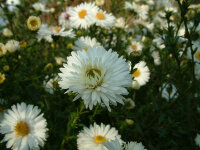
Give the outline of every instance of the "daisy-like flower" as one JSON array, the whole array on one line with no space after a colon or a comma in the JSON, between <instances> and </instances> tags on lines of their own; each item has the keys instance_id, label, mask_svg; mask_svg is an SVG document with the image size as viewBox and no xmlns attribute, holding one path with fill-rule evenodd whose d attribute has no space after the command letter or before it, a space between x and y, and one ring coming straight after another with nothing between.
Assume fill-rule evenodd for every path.
<instances>
[{"instance_id":1,"label":"daisy-like flower","mask_svg":"<svg viewBox=\"0 0 200 150\"><path fill-rule=\"evenodd\" d=\"M20 49L20 46L18 41L14 40L11 40L7 41L7 42L5 46L8 52L9 51L11 53L15 52L16 50Z\"/></svg>"},{"instance_id":2,"label":"daisy-like flower","mask_svg":"<svg viewBox=\"0 0 200 150\"><path fill-rule=\"evenodd\" d=\"M171 84L163 84L161 88L158 90L162 91L162 97L168 101L169 101L169 100L174 98L174 99L178 97L177 89L176 89L175 85Z\"/></svg>"},{"instance_id":3,"label":"daisy-like flower","mask_svg":"<svg viewBox=\"0 0 200 150\"><path fill-rule=\"evenodd\" d=\"M58 76L57 76L53 78L52 78L48 81L46 81L48 82L44 81L44 85L45 89L48 93L53 94L54 90L54 89L56 86L59 79L58 80ZM47 75L46 80L48 77Z\"/></svg>"},{"instance_id":4,"label":"daisy-like flower","mask_svg":"<svg viewBox=\"0 0 200 150\"><path fill-rule=\"evenodd\" d=\"M5 135L3 142L7 142L6 147L15 150L28 150L28 149L32 150L39 149L39 146L44 146L44 140L45 142L47 136L46 135L47 127L46 129L47 124L46 120L43 116L43 114L40 114L41 110L36 106L30 105L26 105L25 103L21 103L21 104L14 105L4 114L4 118L1 123L0 126L0 133Z\"/></svg>"},{"instance_id":5,"label":"daisy-like flower","mask_svg":"<svg viewBox=\"0 0 200 150\"><path fill-rule=\"evenodd\" d=\"M50 34L56 36L68 37L72 38L76 36L75 35L72 29L65 31L65 28L62 28L58 26L51 26L50 29Z\"/></svg>"},{"instance_id":6,"label":"daisy-like flower","mask_svg":"<svg viewBox=\"0 0 200 150\"><path fill-rule=\"evenodd\" d=\"M5 74L2 74L0 71L0 84L3 84L5 80Z\"/></svg>"},{"instance_id":7,"label":"daisy-like flower","mask_svg":"<svg viewBox=\"0 0 200 150\"><path fill-rule=\"evenodd\" d=\"M93 15L97 13L98 7L93 3L88 3L84 2L86 3L81 3L81 4L75 7L70 11L69 11L71 26L75 28L80 28L78 27L86 29L94 23L94 20Z\"/></svg>"},{"instance_id":8,"label":"daisy-like flower","mask_svg":"<svg viewBox=\"0 0 200 150\"><path fill-rule=\"evenodd\" d=\"M16 10L18 8L15 6L20 5L20 0L6 0L6 4L8 5L8 10L11 11L11 12Z\"/></svg>"},{"instance_id":9,"label":"daisy-like flower","mask_svg":"<svg viewBox=\"0 0 200 150\"><path fill-rule=\"evenodd\" d=\"M200 147L200 134L197 133L197 136L195 138L195 142L198 147Z\"/></svg>"},{"instance_id":10,"label":"daisy-like flower","mask_svg":"<svg viewBox=\"0 0 200 150\"><path fill-rule=\"evenodd\" d=\"M53 39L50 33L49 32L49 28L47 24L42 24L40 28L37 33L38 33L37 37L38 41L42 41L40 40L44 39L48 42L50 43L53 42Z\"/></svg>"},{"instance_id":11,"label":"daisy-like flower","mask_svg":"<svg viewBox=\"0 0 200 150\"><path fill-rule=\"evenodd\" d=\"M110 126L111 125L105 125L101 123L101 125L97 125L95 122L93 126L91 124L90 128L84 127L84 128L78 135L77 141L78 149L79 150L86 150L90 149L95 150L107 150L107 149L103 144L103 142L109 141L117 139L121 145L122 142L121 137L118 133L118 132L115 128Z\"/></svg>"},{"instance_id":12,"label":"daisy-like flower","mask_svg":"<svg viewBox=\"0 0 200 150\"><path fill-rule=\"evenodd\" d=\"M60 69L62 73L58 73L62 80L58 83L62 89L68 89L67 92L71 91L78 94L74 99L75 100L81 97L84 101L86 108L92 109L95 104L104 102L110 112L111 110L109 104L117 105L117 102L124 104L123 99L125 98L121 95L127 95L128 93L125 87L130 87L132 79L129 73L129 66L126 62L122 57L118 58L118 54L116 52L112 52L111 50L107 51L102 47L95 47L93 48L89 47L87 52L83 50L84 51L73 51L67 59L67 64L64 64L64 68Z\"/></svg>"},{"instance_id":13,"label":"daisy-like flower","mask_svg":"<svg viewBox=\"0 0 200 150\"><path fill-rule=\"evenodd\" d=\"M7 50L4 44L2 43L0 43L0 57L6 54Z\"/></svg>"},{"instance_id":14,"label":"daisy-like flower","mask_svg":"<svg viewBox=\"0 0 200 150\"><path fill-rule=\"evenodd\" d=\"M126 146L125 150L148 150L146 149L145 148L142 144L140 141L140 143L134 142L130 141L132 142L129 142Z\"/></svg>"},{"instance_id":15,"label":"daisy-like flower","mask_svg":"<svg viewBox=\"0 0 200 150\"><path fill-rule=\"evenodd\" d=\"M104 142L103 141L103 145L109 150L121 150L122 148L122 147L118 139L113 140Z\"/></svg>"},{"instance_id":16,"label":"daisy-like flower","mask_svg":"<svg viewBox=\"0 0 200 150\"><path fill-rule=\"evenodd\" d=\"M83 50L83 48L86 52L88 49L88 47L100 47L101 44L98 42L97 42L96 38L92 38L88 36L84 37L80 37L76 42L75 40L75 46L72 48L75 50Z\"/></svg>"},{"instance_id":17,"label":"daisy-like flower","mask_svg":"<svg viewBox=\"0 0 200 150\"><path fill-rule=\"evenodd\" d=\"M128 26L125 22L124 18L122 17L118 17L120 18L117 18L115 23L115 27L127 29L125 28L128 28Z\"/></svg>"},{"instance_id":18,"label":"daisy-like flower","mask_svg":"<svg viewBox=\"0 0 200 150\"><path fill-rule=\"evenodd\" d=\"M94 17L95 21L95 23L98 27L99 26L106 28L109 28L115 25L115 21L116 21L115 17L111 14L107 14L106 12L102 10L98 10L95 15Z\"/></svg>"},{"instance_id":19,"label":"daisy-like flower","mask_svg":"<svg viewBox=\"0 0 200 150\"><path fill-rule=\"evenodd\" d=\"M130 43L132 44L126 49L126 51L128 54L128 55L132 54L134 56L140 56L141 55L143 46L142 43L138 42L134 40Z\"/></svg>"},{"instance_id":20,"label":"daisy-like flower","mask_svg":"<svg viewBox=\"0 0 200 150\"><path fill-rule=\"evenodd\" d=\"M154 64L156 65L160 65L161 63L160 56L158 51L153 51L152 54L152 56L154 60Z\"/></svg>"},{"instance_id":21,"label":"daisy-like flower","mask_svg":"<svg viewBox=\"0 0 200 150\"><path fill-rule=\"evenodd\" d=\"M65 12L61 13L60 17L59 15L59 21L58 19L59 25L61 25L62 27L71 28L71 23L69 17L70 19L70 11L74 10L73 9L73 7L67 7Z\"/></svg>"},{"instance_id":22,"label":"daisy-like flower","mask_svg":"<svg viewBox=\"0 0 200 150\"><path fill-rule=\"evenodd\" d=\"M45 12L46 8L45 10L45 5L43 3L37 2L32 5L32 6L35 10Z\"/></svg>"},{"instance_id":23,"label":"daisy-like flower","mask_svg":"<svg viewBox=\"0 0 200 150\"><path fill-rule=\"evenodd\" d=\"M27 26L29 30L34 31L38 30L40 28L41 22L39 17L34 16L30 16L27 21Z\"/></svg>"},{"instance_id":24,"label":"daisy-like flower","mask_svg":"<svg viewBox=\"0 0 200 150\"><path fill-rule=\"evenodd\" d=\"M149 81L150 77L150 73L149 69L146 65L146 62L142 61L140 61L140 62L136 64L133 68L133 70L135 70L133 74L131 75L133 76L135 81L137 81L140 86L143 86L144 85Z\"/></svg>"},{"instance_id":25,"label":"daisy-like flower","mask_svg":"<svg viewBox=\"0 0 200 150\"><path fill-rule=\"evenodd\" d=\"M2 32L3 36L8 37L14 36L13 35L13 34L11 30L7 28L4 28L3 30L3 34Z\"/></svg>"}]
</instances>

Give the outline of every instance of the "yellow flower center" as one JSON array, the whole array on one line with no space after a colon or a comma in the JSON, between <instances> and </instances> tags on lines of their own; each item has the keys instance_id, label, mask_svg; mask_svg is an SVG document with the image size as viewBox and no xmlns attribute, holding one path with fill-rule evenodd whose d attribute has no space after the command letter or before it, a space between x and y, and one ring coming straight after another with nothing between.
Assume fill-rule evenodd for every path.
<instances>
[{"instance_id":1,"label":"yellow flower center","mask_svg":"<svg viewBox=\"0 0 200 150\"><path fill-rule=\"evenodd\" d=\"M102 144L102 143L107 141L109 140L104 137L99 135L100 136L96 136L94 139L94 142L97 144Z\"/></svg>"},{"instance_id":2,"label":"yellow flower center","mask_svg":"<svg viewBox=\"0 0 200 150\"><path fill-rule=\"evenodd\" d=\"M54 29L55 30L57 34L58 33L61 31L61 27L56 27L58 26L54 27L51 27L50 29L52 33Z\"/></svg>"},{"instance_id":3,"label":"yellow flower center","mask_svg":"<svg viewBox=\"0 0 200 150\"><path fill-rule=\"evenodd\" d=\"M138 45L134 44L132 45L131 46L132 51L133 50L137 50L137 46Z\"/></svg>"},{"instance_id":4,"label":"yellow flower center","mask_svg":"<svg viewBox=\"0 0 200 150\"><path fill-rule=\"evenodd\" d=\"M26 47L26 42L25 41L21 41L20 44L21 49L22 48Z\"/></svg>"},{"instance_id":5,"label":"yellow flower center","mask_svg":"<svg viewBox=\"0 0 200 150\"><path fill-rule=\"evenodd\" d=\"M34 27L38 25L38 21L35 19L34 19L30 21L30 25Z\"/></svg>"},{"instance_id":6,"label":"yellow flower center","mask_svg":"<svg viewBox=\"0 0 200 150\"><path fill-rule=\"evenodd\" d=\"M101 75L101 71L99 69L95 68L90 68L86 71L86 75L90 77L94 77L93 78L98 74L100 77Z\"/></svg>"},{"instance_id":7,"label":"yellow flower center","mask_svg":"<svg viewBox=\"0 0 200 150\"><path fill-rule=\"evenodd\" d=\"M105 19L105 15L103 14L104 13L98 12L96 16L96 18L100 20L104 20Z\"/></svg>"},{"instance_id":8,"label":"yellow flower center","mask_svg":"<svg viewBox=\"0 0 200 150\"><path fill-rule=\"evenodd\" d=\"M200 59L200 51L197 51L196 53L196 57L199 61Z\"/></svg>"},{"instance_id":9,"label":"yellow flower center","mask_svg":"<svg viewBox=\"0 0 200 150\"><path fill-rule=\"evenodd\" d=\"M83 49L86 51L88 51L88 46L87 46Z\"/></svg>"},{"instance_id":10,"label":"yellow flower center","mask_svg":"<svg viewBox=\"0 0 200 150\"><path fill-rule=\"evenodd\" d=\"M78 14L81 19L84 19L87 13L87 11L83 9L84 10L81 10Z\"/></svg>"},{"instance_id":11,"label":"yellow flower center","mask_svg":"<svg viewBox=\"0 0 200 150\"><path fill-rule=\"evenodd\" d=\"M17 134L17 136L25 136L29 134L30 133L30 129L27 123L22 121L20 121L20 123L19 121L15 127L15 130Z\"/></svg>"},{"instance_id":12,"label":"yellow flower center","mask_svg":"<svg viewBox=\"0 0 200 150\"><path fill-rule=\"evenodd\" d=\"M140 76L140 71L137 69L132 75L133 77L137 77Z\"/></svg>"}]
</instances>

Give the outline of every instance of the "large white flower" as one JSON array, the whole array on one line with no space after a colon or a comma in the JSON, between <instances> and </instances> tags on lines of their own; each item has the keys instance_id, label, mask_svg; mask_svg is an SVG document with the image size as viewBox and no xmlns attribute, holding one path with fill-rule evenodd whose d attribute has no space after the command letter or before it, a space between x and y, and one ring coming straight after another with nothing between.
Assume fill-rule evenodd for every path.
<instances>
[{"instance_id":1,"label":"large white flower","mask_svg":"<svg viewBox=\"0 0 200 150\"><path fill-rule=\"evenodd\" d=\"M70 10L69 11L71 26L75 28L80 28L78 27L86 29L87 28L94 23L94 20L93 15L97 13L98 7L93 3L88 3L84 2L86 3L82 3L79 5Z\"/></svg>"},{"instance_id":2,"label":"large white flower","mask_svg":"<svg viewBox=\"0 0 200 150\"><path fill-rule=\"evenodd\" d=\"M72 48L75 50L83 50L83 48L86 52L88 49L88 47L99 47L100 45L99 41L98 43L96 39L97 38L92 38L88 36L84 37L80 37L76 42L75 40L75 46Z\"/></svg>"},{"instance_id":3,"label":"large white flower","mask_svg":"<svg viewBox=\"0 0 200 150\"><path fill-rule=\"evenodd\" d=\"M144 148L146 147L143 146L141 142L140 143L134 142L130 141L132 142L129 142L126 146L126 150L144 150L148 150Z\"/></svg>"},{"instance_id":4,"label":"large white flower","mask_svg":"<svg viewBox=\"0 0 200 150\"><path fill-rule=\"evenodd\" d=\"M28 150L28 149L32 150L39 149L39 146L43 146L46 139L46 130L47 132L46 124L47 126L46 120L43 116L43 114L40 114L41 110L36 106L30 105L26 105L25 103L21 103L21 104L14 105L4 114L4 118L1 123L0 126L0 132L1 134L5 134L3 141L7 141L6 147L15 150Z\"/></svg>"},{"instance_id":5,"label":"large white flower","mask_svg":"<svg viewBox=\"0 0 200 150\"><path fill-rule=\"evenodd\" d=\"M78 149L79 150L107 150L107 149L103 144L103 142L109 141L117 139L121 145L122 142L121 137L118 133L118 132L115 128L110 126L111 125L105 125L101 123L101 125L97 125L95 122L93 127L91 124L90 128L84 127L84 128L78 135L77 141Z\"/></svg>"},{"instance_id":6,"label":"large white flower","mask_svg":"<svg viewBox=\"0 0 200 150\"><path fill-rule=\"evenodd\" d=\"M146 62L142 61L140 61L140 62L136 64L133 68L134 69L136 69L132 75L133 76L135 81L137 81L137 83L141 86L145 85L149 80L150 76L150 72L148 67L146 66Z\"/></svg>"},{"instance_id":7,"label":"large white flower","mask_svg":"<svg viewBox=\"0 0 200 150\"><path fill-rule=\"evenodd\" d=\"M60 69L62 73L58 73L62 80L58 83L62 89L68 89L67 92L71 91L78 94L74 99L75 100L81 97L84 101L86 107L92 109L95 104L99 103L104 103L110 111L109 104L117 105L117 102L123 104L124 97L121 95L127 95L128 93L125 87L131 87L131 76L129 73L129 66L126 62L122 57L119 58L117 53L110 50L106 51L103 47L95 47L93 48L89 47L87 52L85 51L73 51L67 59L67 64L64 64L64 68Z\"/></svg>"}]
</instances>

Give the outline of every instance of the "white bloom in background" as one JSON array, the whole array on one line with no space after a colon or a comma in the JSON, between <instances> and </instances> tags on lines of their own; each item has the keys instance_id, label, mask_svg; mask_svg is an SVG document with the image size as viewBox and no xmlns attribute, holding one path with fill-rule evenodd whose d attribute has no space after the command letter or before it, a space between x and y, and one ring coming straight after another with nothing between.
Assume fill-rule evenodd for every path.
<instances>
[{"instance_id":1,"label":"white bloom in background","mask_svg":"<svg viewBox=\"0 0 200 150\"><path fill-rule=\"evenodd\" d=\"M139 81L133 80L132 83L132 88L136 90L139 90L141 86L140 85L138 82Z\"/></svg>"},{"instance_id":2,"label":"white bloom in background","mask_svg":"<svg viewBox=\"0 0 200 150\"><path fill-rule=\"evenodd\" d=\"M37 37L38 41L42 41L40 40L45 39L45 41L49 42L49 43L53 42L53 39L50 33L49 29L48 24L42 24L40 27L40 28L37 33L38 33Z\"/></svg>"},{"instance_id":3,"label":"white bloom in background","mask_svg":"<svg viewBox=\"0 0 200 150\"><path fill-rule=\"evenodd\" d=\"M115 22L115 17L111 14L109 14L102 10L98 10L95 15L94 17L95 23L97 26L106 27L104 28L109 28L113 26L114 26Z\"/></svg>"},{"instance_id":4,"label":"white bloom in background","mask_svg":"<svg viewBox=\"0 0 200 150\"><path fill-rule=\"evenodd\" d=\"M143 46L141 42L138 42L134 40L132 40L131 44L126 50L126 51L128 54L128 55L132 54L134 56L140 56L141 55Z\"/></svg>"},{"instance_id":5,"label":"white bloom in background","mask_svg":"<svg viewBox=\"0 0 200 150\"><path fill-rule=\"evenodd\" d=\"M3 34L2 32L3 36L8 37L14 36L13 35L13 34L11 30L7 28L4 28L3 30Z\"/></svg>"},{"instance_id":6,"label":"white bloom in background","mask_svg":"<svg viewBox=\"0 0 200 150\"><path fill-rule=\"evenodd\" d=\"M64 61L65 63L66 61L64 58L60 57L55 57L56 64L58 65L62 65Z\"/></svg>"},{"instance_id":7,"label":"white bloom in background","mask_svg":"<svg viewBox=\"0 0 200 150\"><path fill-rule=\"evenodd\" d=\"M44 141L46 141L46 136L47 138L46 132L48 129L46 128L47 124L46 120L43 116L43 114L40 114L41 110L36 106L30 105L26 105L25 103L21 103L21 104L14 105L8 110L4 114L4 118L1 123L0 126L0 133L5 135L4 139L1 141L5 142L7 141L6 147L15 150L28 150L28 149L32 150L39 149L39 146L43 147L44 145Z\"/></svg>"},{"instance_id":8,"label":"white bloom in background","mask_svg":"<svg viewBox=\"0 0 200 150\"><path fill-rule=\"evenodd\" d=\"M46 8L45 10L45 5L39 2L37 2L32 5L32 6L35 10L43 12L45 12Z\"/></svg>"},{"instance_id":9,"label":"white bloom in background","mask_svg":"<svg viewBox=\"0 0 200 150\"><path fill-rule=\"evenodd\" d=\"M46 82L45 80L44 83L43 82L45 90L49 93L52 94L54 93L54 89L56 86L59 80L57 75L56 77L52 78ZM47 75L46 80L48 77Z\"/></svg>"},{"instance_id":10,"label":"white bloom in background","mask_svg":"<svg viewBox=\"0 0 200 150\"><path fill-rule=\"evenodd\" d=\"M133 76L135 81L137 81L140 86L143 86L144 85L149 81L150 77L150 73L149 69L146 65L146 62L142 61L140 61L140 62L136 64L133 68L133 70L135 70L133 74L131 75Z\"/></svg>"},{"instance_id":11,"label":"white bloom in background","mask_svg":"<svg viewBox=\"0 0 200 150\"><path fill-rule=\"evenodd\" d=\"M65 28L63 28L56 26L55 27L53 26L51 27L50 28L49 34L52 35L57 36L68 37L72 38L76 36L75 35L73 31L73 29L67 30L66 32Z\"/></svg>"},{"instance_id":12,"label":"white bloom in background","mask_svg":"<svg viewBox=\"0 0 200 150\"><path fill-rule=\"evenodd\" d=\"M2 43L0 43L0 57L6 54L7 50L4 44Z\"/></svg>"},{"instance_id":13,"label":"white bloom in background","mask_svg":"<svg viewBox=\"0 0 200 150\"><path fill-rule=\"evenodd\" d=\"M104 146L103 142L109 141L117 139L121 145L122 142L121 137L118 133L118 132L115 128L110 126L111 125L104 125L102 122L101 125L97 125L95 122L93 126L91 124L89 128L85 127L84 128L78 135L77 141L78 149L79 150L90 150L88 149L95 150L106 150L108 149Z\"/></svg>"},{"instance_id":14,"label":"white bloom in background","mask_svg":"<svg viewBox=\"0 0 200 150\"><path fill-rule=\"evenodd\" d=\"M117 140L119 139L116 139L114 140L103 142L103 145L109 150L121 150L122 148L122 147L119 141Z\"/></svg>"},{"instance_id":15,"label":"white bloom in background","mask_svg":"<svg viewBox=\"0 0 200 150\"><path fill-rule=\"evenodd\" d=\"M86 29L93 24L94 24L94 20L93 15L97 13L98 9L98 7L93 3L88 3L84 2L86 3L81 3L81 4L75 7L71 10L69 11L71 26L75 28L80 28L78 27Z\"/></svg>"},{"instance_id":16,"label":"white bloom in background","mask_svg":"<svg viewBox=\"0 0 200 150\"><path fill-rule=\"evenodd\" d=\"M134 120L130 119L125 119L125 122L129 125L131 126L134 125Z\"/></svg>"},{"instance_id":17,"label":"white bloom in background","mask_svg":"<svg viewBox=\"0 0 200 150\"><path fill-rule=\"evenodd\" d=\"M158 89L162 92L162 97L168 101L171 99L176 99L178 96L177 90L175 86L176 85L170 84L164 83L166 84L163 84L161 88Z\"/></svg>"},{"instance_id":18,"label":"white bloom in background","mask_svg":"<svg viewBox=\"0 0 200 150\"><path fill-rule=\"evenodd\" d=\"M75 42L75 46L72 48L75 50L83 50L83 48L86 52L88 49L88 47L99 47L102 45L98 42L97 42L96 38L92 38L88 36L84 37L81 37L77 40Z\"/></svg>"},{"instance_id":19,"label":"white bloom in background","mask_svg":"<svg viewBox=\"0 0 200 150\"><path fill-rule=\"evenodd\" d=\"M59 21L58 19L59 25L61 25L63 27L67 28L71 28L70 15L70 11L74 10L73 9L73 7L67 7L65 12L61 13L60 17L59 15Z\"/></svg>"},{"instance_id":20,"label":"white bloom in background","mask_svg":"<svg viewBox=\"0 0 200 150\"><path fill-rule=\"evenodd\" d=\"M160 55L158 51L153 51L152 54L152 56L154 60L154 64L156 65L160 65L161 64Z\"/></svg>"},{"instance_id":21,"label":"white bloom in background","mask_svg":"<svg viewBox=\"0 0 200 150\"><path fill-rule=\"evenodd\" d=\"M200 134L197 133L197 136L195 138L195 142L198 147L200 147Z\"/></svg>"},{"instance_id":22,"label":"white bloom in background","mask_svg":"<svg viewBox=\"0 0 200 150\"><path fill-rule=\"evenodd\" d=\"M14 40L11 40L7 41L7 42L5 46L8 52L9 51L11 53L15 52L16 50L20 49L20 46L18 41Z\"/></svg>"},{"instance_id":23,"label":"white bloom in background","mask_svg":"<svg viewBox=\"0 0 200 150\"><path fill-rule=\"evenodd\" d=\"M8 5L8 10L12 12L12 11L16 11L17 7L15 6L20 5L20 0L6 0L6 4Z\"/></svg>"},{"instance_id":24,"label":"white bloom in background","mask_svg":"<svg viewBox=\"0 0 200 150\"><path fill-rule=\"evenodd\" d=\"M126 146L125 150L148 150L146 149L145 148L142 144L140 141L140 143L134 142L130 141L132 142L129 142Z\"/></svg>"},{"instance_id":25,"label":"white bloom in background","mask_svg":"<svg viewBox=\"0 0 200 150\"><path fill-rule=\"evenodd\" d=\"M120 18L117 18L114 26L116 27L125 29L128 28L128 24L127 26L123 17L118 17Z\"/></svg>"},{"instance_id":26,"label":"white bloom in background","mask_svg":"<svg viewBox=\"0 0 200 150\"><path fill-rule=\"evenodd\" d=\"M116 52L112 52L111 50L107 51L102 47L95 47L93 48L89 47L87 51L73 51L67 59L67 64L64 64L64 68L60 69L62 73L58 73L62 80L58 83L62 89L68 89L66 93L71 91L78 94L74 99L75 100L81 97L84 101L86 108L92 109L95 104L100 103L104 103L107 107L110 112L111 110L109 104L117 105L117 102L124 104L123 99L125 98L121 95L127 95L128 93L125 87L130 87L132 81L131 76L129 70L129 66L123 57L117 57L119 56Z\"/></svg>"},{"instance_id":27,"label":"white bloom in background","mask_svg":"<svg viewBox=\"0 0 200 150\"><path fill-rule=\"evenodd\" d=\"M157 37L153 39L153 41L157 46L158 47L161 49L163 49L165 47L164 42L160 37Z\"/></svg>"},{"instance_id":28,"label":"white bloom in background","mask_svg":"<svg viewBox=\"0 0 200 150\"><path fill-rule=\"evenodd\" d=\"M101 6L104 5L105 1L106 0L95 0L95 2L97 6Z\"/></svg>"}]
</instances>

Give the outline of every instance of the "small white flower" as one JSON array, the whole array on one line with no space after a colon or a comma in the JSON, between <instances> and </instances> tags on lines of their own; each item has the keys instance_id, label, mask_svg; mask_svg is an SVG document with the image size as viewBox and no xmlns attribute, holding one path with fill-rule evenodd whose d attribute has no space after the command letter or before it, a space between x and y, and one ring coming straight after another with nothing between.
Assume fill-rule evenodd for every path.
<instances>
[{"instance_id":1,"label":"small white flower","mask_svg":"<svg viewBox=\"0 0 200 150\"><path fill-rule=\"evenodd\" d=\"M45 12L45 5L39 2L37 2L32 5L35 10Z\"/></svg>"},{"instance_id":2,"label":"small white flower","mask_svg":"<svg viewBox=\"0 0 200 150\"><path fill-rule=\"evenodd\" d=\"M158 89L161 91L162 91L162 97L168 101L171 99L176 99L178 96L177 90L175 86L176 85L170 84L166 84L166 83L161 86L163 87Z\"/></svg>"},{"instance_id":3,"label":"small white flower","mask_svg":"<svg viewBox=\"0 0 200 150\"><path fill-rule=\"evenodd\" d=\"M140 141L140 143L134 142L130 141L132 142L129 142L126 146L125 150L148 150L146 149L145 148L142 144Z\"/></svg>"},{"instance_id":4,"label":"small white flower","mask_svg":"<svg viewBox=\"0 0 200 150\"><path fill-rule=\"evenodd\" d=\"M70 15L70 13L73 9L73 7L67 7L65 12L61 13L60 17L59 15L59 21L58 19L59 25L61 25L62 27L71 28Z\"/></svg>"},{"instance_id":5,"label":"small white flower","mask_svg":"<svg viewBox=\"0 0 200 150\"><path fill-rule=\"evenodd\" d=\"M59 80L58 76L57 76L53 78L52 78L46 82L47 81L44 81L44 85L45 89L48 93L53 94L55 88ZM46 80L48 77L47 75Z\"/></svg>"},{"instance_id":6,"label":"small white flower","mask_svg":"<svg viewBox=\"0 0 200 150\"><path fill-rule=\"evenodd\" d=\"M200 134L197 133L197 136L195 138L195 142L198 147L200 147Z\"/></svg>"},{"instance_id":7,"label":"small white flower","mask_svg":"<svg viewBox=\"0 0 200 150\"><path fill-rule=\"evenodd\" d=\"M134 40L132 40L131 44L126 50L126 51L128 54L128 55L132 54L134 56L140 56L141 55L143 46L142 43L138 42Z\"/></svg>"},{"instance_id":8,"label":"small white flower","mask_svg":"<svg viewBox=\"0 0 200 150\"><path fill-rule=\"evenodd\" d=\"M96 38L92 38L88 36L84 37L81 37L77 40L75 42L75 46L72 48L75 50L83 50L87 51L88 49L88 47L100 47L101 44L98 42L97 42Z\"/></svg>"},{"instance_id":9,"label":"small white flower","mask_svg":"<svg viewBox=\"0 0 200 150\"><path fill-rule=\"evenodd\" d=\"M102 122L101 125L97 125L95 122L93 126L91 124L89 128L85 127L84 128L78 135L77 141L78 149L79 150L87 150L91 149L92 150L107 150L107 148L105 147L103 142L109 141L117 139L120 144L122 144L121 136L119 135L117 130L109 125L104 125Z\"/></svg>"},{"instance_id":10,"label":"small white flower","mask_svg":"<svg viewBox=\"0 0 200 150\"><path fill-rule=\"evenodd\" d=\"M3 36L8 37L14 36L13 35L13 34L11 30L7 28L4 28L3 31Z\"/></svg>"},{"instance_id":11,"label":"small white flower","mask_svg":"<svg viewBox=\"0 0 200 150\"><path fill-rule=\"evenodd\" d=\"M140 62L136 64L133 68L133 70L135 70L133 74L131 75L133 76L135 81L137 81L140 86L143 86L144 85L149 81L150 77L150 73L149 69L146 65L146 62L142 61L140 61Z\"/></svg>"},{"instance_id":12,"label":"small white flower","mask_svg":"<svg viewBox=\"0 0 200 150\"><path fill-rule=\"evenodd\" d=\"M128 28L128 24L127 26L123 17L120 17L116 19L115 26L116 27L125 29Z\"/></svg>"},{"instance_id":13,"label":"small white flower","mask_svg":"<svg viewBox=\"0 0 200 150\"><path fill-rule=\"evenodd\" d=\"M12 12L12 11L16 11L17 7L15 6L20 5L20 0L6 0L6 4L8 5L8 10Z\"/></svg>"},{"instance_id":14,"label":"small white flower","mask_svg":"<svg viewBox=\"0 0 200 150\"><path fill-rule=\"evenodd\" d=\"M152 54L152 56L154 60L154 64L156 65L160 65L161 63L160 56L158 51L153 51Z\"/></svg>"},{"instance_id":15,"label":"small white flower","mask_svg":"<svg viewBox=\"0 0 200 150\"><path fill-rule=\"evenodd\" d=\"M20 46L18 41L14 40L9 40L6 44L5 46L7 50L11 53L15 52L16 50L20 49Z\"/></svg>"},{"instance_id":16,"label":"small white flower","mask_svg":"<svg viewBox=\"0 0 200 150\"><path fill-rule=\"evenodd\" d=\"M48 129L46 128L47 124L46 120L43 116L43 114L40 114L41 110L36 106L30 105L26 105L25 103L21 103L21 104L14 105L8 110L4 114L4 118L1 123L0 126L0 133L5 135L4 139L1 141L5 142L7 141L6 147L15 150L28 150L28 149L32 150L39 149L40 145L42 148L44 145L44 141L46 141L46 136L47 138L46 132Z\"/></svg>"}]
</instances>

